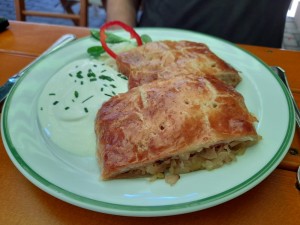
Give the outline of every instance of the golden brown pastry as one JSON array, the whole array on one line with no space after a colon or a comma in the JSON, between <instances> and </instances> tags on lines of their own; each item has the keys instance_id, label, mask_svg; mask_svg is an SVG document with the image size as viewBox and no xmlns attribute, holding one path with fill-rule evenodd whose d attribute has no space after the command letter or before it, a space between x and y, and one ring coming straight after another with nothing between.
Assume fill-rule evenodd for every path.
<instances>
[{"instance_id":1,"label":"golden brown pastry","mask_svg":"<svg viewBox=\"0 0 300 225\"><path fill-rule=\"evenodd\" d=\"M157 80L132 89L126 93L115 96L103 104L97 115L95 126L97 138L98 154L103 180L121 177L134 177L142 175L150 175L160 178L166 177L168 183L175 183L179 177L178 174L201 169L212 169L220 166L235 159L235 154L242 151L247 147L257 142L260 138L252 124L257 121L255 117L249 113L245 105L242 95L229 86L212 76L207 75L203 76L188 75L184 76L177 76L167 80Z\"/></svg>"},{"instance_id":2,"label":"golden brown pastry","mask_svg":"<svg viewBox=\"0 0 300 225\"><path fill-rule=\"evenodd\" d=\"M129 78L129 89L157 79L168 79L178 75L199 74L197 75L206 74L210 74L216 76L217 78L234 87L240 82L241 78L236 70L213 53L205 44L188 41L160 41L156 42L151 42L125 52L119 54L116 59L118 70Z\"/></svg>"}]
</instances>

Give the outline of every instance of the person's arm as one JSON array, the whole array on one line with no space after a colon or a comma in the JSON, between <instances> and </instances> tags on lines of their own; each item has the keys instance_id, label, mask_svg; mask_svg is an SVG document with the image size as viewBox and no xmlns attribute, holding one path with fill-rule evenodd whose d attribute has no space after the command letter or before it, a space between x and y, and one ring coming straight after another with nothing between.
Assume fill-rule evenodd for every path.
<instances>
[{"instance_id":1,"label":"person's arm","mask_svg":"<svg viewBox=\"0 0 300 225\"><path fill-rule=\"evenodd\" d=\"M136 18L137 12L139 8L140 2L140 0L103 0L103 4L107 14L106 19L107 22L115 20L118 20L123 22L131 26L136 26Z\"/></svg>"}]
</instances>

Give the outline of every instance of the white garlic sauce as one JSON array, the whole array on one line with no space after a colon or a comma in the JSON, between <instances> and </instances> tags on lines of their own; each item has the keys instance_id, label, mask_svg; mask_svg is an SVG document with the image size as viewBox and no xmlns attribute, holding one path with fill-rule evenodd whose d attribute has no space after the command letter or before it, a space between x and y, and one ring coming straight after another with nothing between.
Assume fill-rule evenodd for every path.
<instances>
[{"instance_id":1,"label":"white garlic sauce","mask_svg":"<svg viewBox=\"0 0 300 225\"><path fill-rule=\"evenodd\" d=\"M62 149L80 156L94 156L96 149L96 138L94 128L95 117L102 104L113 96L119 93L123 93L128 91L128 83L126 77L99 60L93 59L81 59L72 62L61 69L48 81L39 98L38 105L38 117L40 125L48 138L56 145Z\"/></svg>"}]
</instances>

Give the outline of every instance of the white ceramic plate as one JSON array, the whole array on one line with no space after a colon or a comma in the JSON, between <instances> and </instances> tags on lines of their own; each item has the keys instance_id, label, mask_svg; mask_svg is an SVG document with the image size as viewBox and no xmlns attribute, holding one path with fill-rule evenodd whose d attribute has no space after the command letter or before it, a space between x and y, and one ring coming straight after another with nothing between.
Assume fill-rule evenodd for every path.
<instances>
[{"instance_id":1,"label":"white ceramic plate","mask_svg":"<svg viewBox=\"0 0 300 225\"><path fill-rule=\"evenodd\" d=\"M137 29L140 34L147 33L155 40L188 40L206 43L214 52L241 72L243 80L236 89L242 93L249 110L258 117L257 131L263 138L258 144L247 150L243 156L238 157L237 161L212 171L199 171L183 175L176 185L170 186L162 180L150 182L145 178L107 181L103 182L99 178L100 174L95 157L64 156L66 160L62 160L53 154L53 146L48 145L38 126L37 107L39 96L51 76L62 67L75 60L87 57L86 51L88 47L99 44L95 40L89 37L81 39L52 54L30 69L15 86L8 97L3 108L1 128L3 141L8 154L12 161L22 174L34 184L46 192L62 200L87 209L112 214L132 216L159 216L180 214L200 210L220 204L241 195L259 183L273 171L285 155L290 145L294 132L294 113L290 99L284 86L268 66L254 56L230 43L213 37L197 33L170 29Z\"/></svg>"}]
</instances>

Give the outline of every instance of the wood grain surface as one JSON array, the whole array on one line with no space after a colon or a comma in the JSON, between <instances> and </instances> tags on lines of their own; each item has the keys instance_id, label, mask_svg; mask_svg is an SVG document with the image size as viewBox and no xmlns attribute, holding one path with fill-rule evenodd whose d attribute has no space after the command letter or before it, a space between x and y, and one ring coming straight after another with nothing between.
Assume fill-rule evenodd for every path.
<instances>
[{"instance_id":1,"label":"wood grain surface","mask_svg":"<svg viewBox=\"0 0 300 225\"><path fill-rule=\"evenodd\" d=\"M31 225L40 224L104 224L108 225L119 224L141 224L145 225L162 224L166 225L185 224L212 224L230 224L234 225L253 224L292 225L300 224L300 193L296 186L296 171L300 163L300 129L297 129L290 150L278 167L265 180L243 195L220 205L204 210L183 215L153 218L124 217L105 214L91 211L74 206L49 195L31 183L18 171L9 158L1 140L0 149L0 224L26 224ZM10 21L10 26L8 30L0 33L0 86L11 76L17 72L34 59L63 34L72 33L80 37L89 35L89 29L85 28L58 26ZM300 106L300 52L254 46L240 45L240 47L253 54L269 65L281 66L286 72L296 101Z\"/></svg>"}]
</instances>

